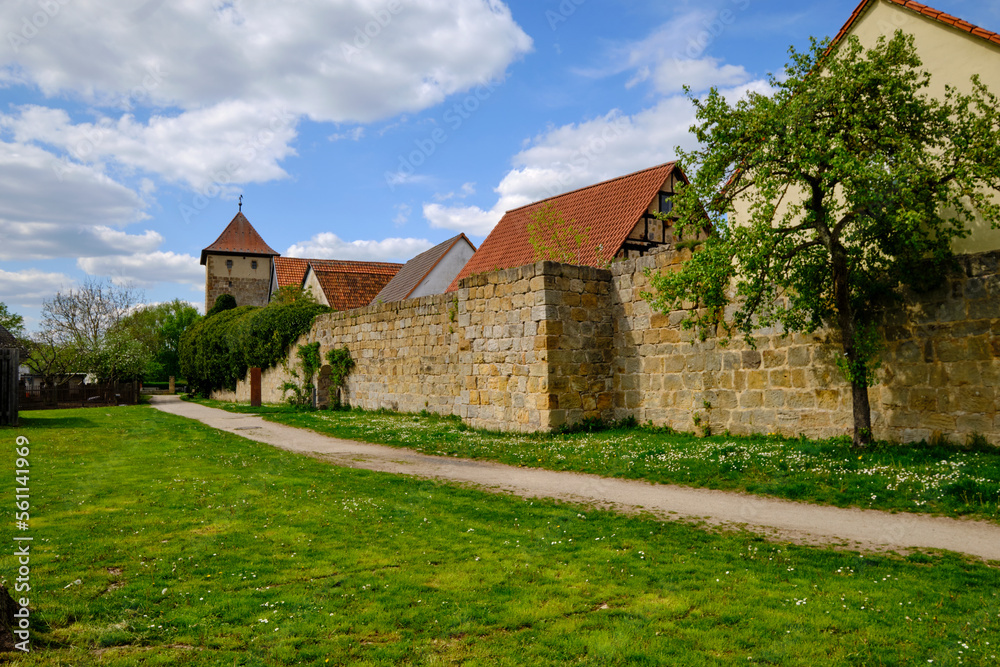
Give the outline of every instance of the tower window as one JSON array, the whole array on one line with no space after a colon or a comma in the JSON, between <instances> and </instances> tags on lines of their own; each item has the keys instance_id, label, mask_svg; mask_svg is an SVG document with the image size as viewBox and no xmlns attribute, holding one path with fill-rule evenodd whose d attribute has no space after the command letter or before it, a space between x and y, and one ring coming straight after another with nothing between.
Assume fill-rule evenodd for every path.
<instances>
[{"instance_id":1,"label":"tower window","mask_svg":"<svg viewBox=\"0 0 1000 667\"><path fill-rule=\"evenodd\" d=\"M226 267L229 271L230 270L233 268L233 260L229 259L231 260L226 260Z\"/></svg>"},{"instance_id":2,"label":"tower window","mask_svg":"<svg viewBox=\"0 0 1000 667\"><path fill-rule=\"evenodd\" d=\"M257 261L256 260L252 260L251 262L251 266L252 270L256 270L258 265Z\"/></svg>"}]
</instances>

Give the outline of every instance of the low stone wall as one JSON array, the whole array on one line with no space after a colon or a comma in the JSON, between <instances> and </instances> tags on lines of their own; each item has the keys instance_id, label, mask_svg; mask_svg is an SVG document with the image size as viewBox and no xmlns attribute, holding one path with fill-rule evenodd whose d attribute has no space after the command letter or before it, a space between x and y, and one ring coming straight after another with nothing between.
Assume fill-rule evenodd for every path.
<instances>
[{"instance_id":1,"label":"low stone wall","mask_svg":"<svg viewBox=\"0 0 1000 667\"><path fill-rule=\"evenodd\" d=\"M641 295L649 286L646 270L668 271L688 258L686 251L666 251L648 257L615 263L608 271L546 262L468 278L457 292L321 316L300 343L321 342L321 351L348 346L357 365L347 382L346 398L351 405L414 412L422 410L458 415L472 426L499 430L544 431L587 418L618 419L629 417L679 429L739 433L766 432L823 438L852 431L851 390L834 363L839 350L829 332L784 336L775 331L759 331L752 347L741 339L699 341L679 327L683 313L655 314ZM925 439L938 432L960 440L976 432L1000 444L1000 418L995 407L1000 373L1000 254L989 253L960 258L961 269L934 293L914 295L888 320L881 383L870 390L875 436L906 441ZM280 386L290 375L279 367L263 373L263 399L270 402L282 401ZM249 401L249 385L241 382L235 397Z\"/></svg>"}]
</instances>

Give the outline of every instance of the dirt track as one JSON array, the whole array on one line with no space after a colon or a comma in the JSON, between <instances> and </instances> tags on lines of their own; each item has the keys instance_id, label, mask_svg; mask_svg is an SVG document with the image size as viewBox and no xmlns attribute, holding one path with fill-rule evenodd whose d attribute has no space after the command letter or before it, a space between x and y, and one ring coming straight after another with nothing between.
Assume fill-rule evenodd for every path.
<instances>
[{"instance_id":1,"label":"dirt track","mask_svg":"<svg viewBox=\"0 0 1000 667\"><path fill-rule=\"evenodd\" d=\"M496 463L425 455L409 450L337 439L310 431L268 422L257 416L236 414L187 402L173 396L153 396L152 405L165 412L201 421L209 426L290 451L313 455L338 465L474 485L485 490L576 502L623 512L646 512L663 519L704 520L707 524L742 526L775 539L861 550L882 550L945 549L995 561L1000 561L1000 525L986 522L813 505L736 493L604 478L592 475L514 467Z\"/></svg>"}]
</instances>

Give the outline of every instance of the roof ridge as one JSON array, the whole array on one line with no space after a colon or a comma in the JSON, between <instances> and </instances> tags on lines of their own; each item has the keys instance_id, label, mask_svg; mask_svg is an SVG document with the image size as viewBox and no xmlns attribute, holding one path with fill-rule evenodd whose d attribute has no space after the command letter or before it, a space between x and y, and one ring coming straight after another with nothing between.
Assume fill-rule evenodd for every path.
<instances>
[{"instance_id":1,"label":"roof ridge","mask_svg":"<svg viewBox=\"0 0 1000 667\"><path fill-rule=\"evenodd\" d=\"M306 259L305 261L311 266L315 263L318 267L323 268L336 269L341 267L348 268L353 265L358 265L382 267L401 267L405 264L394 262L384 262L364 260L349 260L327 259Z\"/></svg>"},{"instance_id":2,"label":"roof ridge","mask_svg":"<svg viewBox=\"0 0 1000 667\"><path fill-rule=\"evenodd\" d=\"M541 204L569 195L585 191L586 190L607 185L620 180L636 176L651 171L667 167L676 167L676 161L671 161L657 165L603 181L569 191L540 200L506 211L506 213L510 213Z\"/></svg>"},{"instance_id":3,"label":"roof ridge","mask_svg":"<svg viewBox=\"0 0 1000 667\"><path fill-rule=\"evenodd\" d=\"M920 15L973 35L989 42L1000 45L1000 34L970 23L962 19L912 0L885 0L890 3L912 11ZM861 2L841 29L831 42L831 46L838 44L847 34L859 18L874 4L880 0L861 0Z\"/></svg>"}]
</instances>

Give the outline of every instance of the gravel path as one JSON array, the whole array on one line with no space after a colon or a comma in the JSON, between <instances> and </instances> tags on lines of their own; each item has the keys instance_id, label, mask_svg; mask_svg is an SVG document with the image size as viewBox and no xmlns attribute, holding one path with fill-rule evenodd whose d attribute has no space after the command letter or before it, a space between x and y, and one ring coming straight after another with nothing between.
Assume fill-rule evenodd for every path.
<instances>
[{"instance_id":1,"label":"gravel path","mask_svg":"<svg viewBox=\"0 0 1000 667\"><path fill-rule=\"evenodd\" d=\"M575 502L625 512L646 512L660 518L702 521L710 525L743 526L773 539L859 550L882 550L943 549L967 554L993 561L1000 561L1000 525L987 522L814 505L745 494L598 477L594 475L515 467L491 462L425 455L409 450L338 439L306 430L268 422L257 416L232 413L180 400L174 396L155 396L150 398L154 407L165 412L201 421L209 426L290 451L309 454L338 465L461 483L490 491Z\"/></svg>"}]
</instances>

